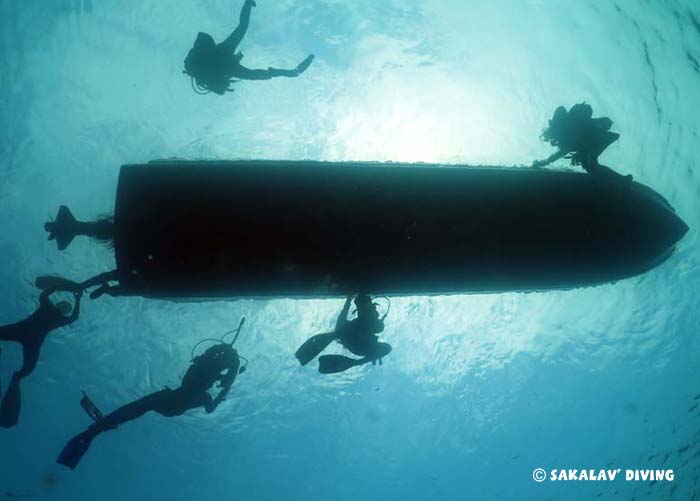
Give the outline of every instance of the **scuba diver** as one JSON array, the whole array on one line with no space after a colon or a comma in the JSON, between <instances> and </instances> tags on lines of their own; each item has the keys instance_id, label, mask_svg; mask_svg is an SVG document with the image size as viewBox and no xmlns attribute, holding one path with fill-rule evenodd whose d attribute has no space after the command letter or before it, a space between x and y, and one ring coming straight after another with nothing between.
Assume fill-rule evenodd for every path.
<instances>
[{"instance_id":1,"label":"scuba diver","mask_svg":"<svg viewBox=\"0 0 700 501\"><path fill-rule=\"evenodd\" d=\"M58 249L65 250L69 245L75 236L82 235L93 238L101 242L111 244L114 237L114 227L112 219L108 217L101 218L96 221L88 222L77 221L66 206L60 206L56 219L52 221L45 223L44 228L49 234L48 240L56 240Z\"/></svg>"},{"instance_id":2,"label":"scuba diver","mask_svg":"<svg viewBox=\"0 0 700 501\"><path fill-rule=\"evenodd\" d=\"M303 73L311 65L315 55L309 55L294 69L279 69L271 67L265 69L249 69L240 64L244 54L235 51L245 35L249 25L251 10L256 4L254 0L246 0L241 11L239 25L222 43L216 44L212 36L206 33L199 33L192 48L189 52L184 62L185 69L183 73L191 76L193 89L200 94L206 94L210 92L223 95L227 92L233 92L231 86L237 79L244 80L266 80L276 77L296 77Z\"/></svg>"},{"instance_id":3,"label":"scuba diver","mask_svg":"<svg viewBox=\"0 0 700 501\"><path fill-rule=\"evenodd\" d=\"M564 157L571 159L571 165L581 165L590 175L616 180L632 181L632 175L622 176L606 166L599 164L598 158L608 146L619 139L620 135L609 131L612 123L609 117L592 118L592 107L584 102L575 105L568 111L562 106L557 108L548 126L541 135L541 139L560 149L546 159L534 162L532 167L542 167Z\"/></svg>"},{"instance_id":4,"label":"scuba diver","mask_svg":"<svg viewBox=\"0 0 700 501\"><path fill-rule=\"evenodd\" d=\"M129 421L137 419L150 411L169 417L179 416L192 409L203 407L207 413L212 413L227 396L238 374L245 371L247 364L242 367L240 363L241 357L233 347L246 318L242 318L233 340L230 344L223 341L226 335L235 331L229 331L220 339L206 339L201 341L193 348L192 355L199 344L206 341L213 341L218 343L206 350L202 354L192 358L192 362L183 378L179 387L175 389L166 388L129 403L106 415L101 412L85 393L80 403L88 415L94 422L87 429L70 440L59 455L57 462L70 468L75 469L96 436L106 431L112 430ZM208 392L218 382L219 394L213 398Z\"/></svg>"},{"instance_id":5,"label":"scuba diver","mask_svg":"<svg viewBox=\"0 0 700 501\"><path fill-rule=\"evenodd\" d=\"M77 284L61 288L52 288L43 291L40 296L40 306L33 314L20 322L0 327L0 341L13 341L21 344L23 351L23 366L13 374L10 384L0 406L0 427L7 428L12 427L18 423L21 404L20 381L31 373L36 367L42 346L47 336L51 331L71 324L76 321L79 315L82 291ZM61 291L73 292L75 299L75 303L71 310L71 304L67 301L59 301L55 304L51 302L50 295Z\"/></svg>"},{"instance_id":6,"label":"scuba diver","mask_svg":"<svg viewBox=\"0 0 700 501\"><path fill-rule=\"evenodd\" d=\"M387 356L392 349L389 344L379 342L377 334L384 330L384 323L388 310L381 319L375 305L369 295L359 294L354 300L358 317L350 321L347 319L352 297L347 298L336 323L336 329L332 332L320 334L311 337L296 351L295 355L302 366L306 365L324 350L333 341L337 341L354 354L363 357L359 359L338 355L324 355L319 358L319 372L325 374L342 372L350 368L371 362L375 365L378 360L381 366L383 356Z\"/></svg>"}]
</instances>

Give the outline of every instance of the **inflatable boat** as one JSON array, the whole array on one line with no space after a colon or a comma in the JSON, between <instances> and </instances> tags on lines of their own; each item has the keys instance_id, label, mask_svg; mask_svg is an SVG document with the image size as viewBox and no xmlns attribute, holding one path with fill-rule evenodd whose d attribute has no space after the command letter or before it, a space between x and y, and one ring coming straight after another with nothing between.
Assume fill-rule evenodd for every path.
<instances>
[{"instance_id":1,"label":"inflatable boat","mask_svg":"<svg viewBox=\"0 0 700 501\"><path fill-rule=\"evenodd\" d=\"M666 260L688 228L662 196L640 183L598 178L581 172L524 168L452 166L427 164L313 162L309 161L157 161L121 167L114 211L114 246L120 294L179 299L251 297L332 297L360 292L395 295L539 291L572 288L612 282L644 273Z\"/></svg>"}]
</instances>

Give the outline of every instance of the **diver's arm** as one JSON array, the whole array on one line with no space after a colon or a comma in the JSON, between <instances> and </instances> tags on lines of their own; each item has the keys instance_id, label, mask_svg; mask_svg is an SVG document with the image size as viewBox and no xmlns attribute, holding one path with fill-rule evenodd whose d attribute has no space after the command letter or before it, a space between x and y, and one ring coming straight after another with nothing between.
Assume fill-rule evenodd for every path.
<instances>
[{"instance_id":1,"label":"diver's arm","mask_svg":"<svg viewBox=\"0 0 700 501\"><path fill-rule=\"evenodd\" d=\"M212 398L211 397L208 393L205 393L203 406L207 414L213 413L215 409L217 404L215 405Z\"/></svg>"},{"instance_id":2,"label":"diver's arm","mask_svg":"<svg viewBox=\"0 0 700 501\"><path fill-rule=\"evenodd\" d=\"M205 405L205 409L207 413L212 413L225 398L230 390L230 385L229 387L225 387L221 389L218 395L207 405Z\"/></svg>"},{"instance_id":3,"label":"diver's arm","mask_svg":"<svg viewBox=\"0 0 700 501\"><path fill-rule=\"evenodd\" d=\"M219 386L221 389L216 397L205 405L205 409L207 413L212 413L227 396L239 372L240 366L240 362L237 357L235 361L229 366L226 373L219 378Z\"/></svg>"},{"instance_id":4,"label":"diver's arm","mask_svg":"<svg viewBox=\"0 0 700 501\"><path fill-rule=\"evenodd\" d=\"M343 327L348 323L347 317L352 299L352 297L347 297L344 305L338 317L336 324L336 330L339 330Z\"/></svg>"},{"instance_id":5,"label":"diver's arm","mask_svg":"<svg viewBox=\"0 0 700 501\"><path fill-rule=\"evenodd\" d=\"M374 332L375 334L383 332L383 331L385 328L384 320L382 319L377 319Z\"/></svg>"},{"instance_id":6,"label":"diver's arm","mask_svg":"<svg viewBox=\"0 0 700 501\"><path fill-rule=\"evenodd\" d=\"M219 46L224 48L233 52L240 43L248 30L252 8L256 6L255 0L246 0L241 10L239 20L239 24L235 29Z\"/></svg>"},{"instance_id":7,"label":"diver's arm","mask_svg":"<svg viewBox=\"0 0 700 501\"><path fill-rule=\"evenodd\" d=\"M95 286L102 285L111 281L117 281L118 279L117 271L113 269L113 271L101 273L89 279L84 281L76 286L81 290Z\"/></svg>"},{"instance_id":8,"label":"diver's arm","mask_svg":"<svg viewBox=\"0 0 700 501\"><path fill-rule=\"evenodd\" d=\"M222 382L222 387L217 396L213 399L210 397L209 401L205 404L205 409L207 413L212 413L225 398L228 394L232 385L233 381L232 379L230 383L226 382ZM224 377L228 376L228 374L225 376Z\"/></svg>"},{"instance_id":9,"label":"diver's arm","mask_svg":"<svg viewBox=\"0 0 700 501\"><path fill-rule=\"evenodd\" d=\"M532 163L532 167L543 167L552 163L562 158L570 152L568 152L563 150L559 150L544 160L538 160Z\"/></svg>"}]
</instances>

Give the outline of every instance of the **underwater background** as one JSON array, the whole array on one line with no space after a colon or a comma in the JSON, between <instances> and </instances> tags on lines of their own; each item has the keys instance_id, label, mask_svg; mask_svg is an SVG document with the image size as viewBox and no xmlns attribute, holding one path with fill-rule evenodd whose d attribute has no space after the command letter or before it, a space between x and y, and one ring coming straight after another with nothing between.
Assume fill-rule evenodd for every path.
<instances>
[{"instance_id":1,"label":"underwater background","mask_svg":"<svg viewBox=\"0 0 700 501\"><path fill-rule=\"evenodd\" d=\"M23 408L18 427L0 431L0 495L62 500L201 499L299 500L632 499L700 499L699 258L700 170L696 167L700 119L700 6L696 1L386 0L259 0L241 48L248 67L293 67L310 52L317 58L301 78L237 83L235 94L198 96L181 68L198 30L222 39L235 27L242 2L227 0L0 0L0 324L13 323L35 310L38 293L32 282L39 274L56 273L80 280L114 267L111 249L80 238L65 252L58 252L41 227L65 203L80 220L112 212L119 166L159 158L369 160L511 165L527 164L552 152L538 137L556 107L587 101L596 115L611 117L622 138L603 155L602 162L663 194L691 228L672 258L645 275L614 284L560 292L394 298L382 339L395 347L382 366L366 366L333 376L319 375L314 364L301 368L292 354L308 336L331 329L343 300L249 300L191 303L108 297L84 302L78 323L49 335L36 371L22 383ZM238 378L228 399L211 416L198 409L173 420L151 413L95 440L78 469L72 472L54 463L64 443L90 423L78 403L84 388L104 412L167 385L175 387L189 364L191 347L199 340L235 328L243 314L248 320L236 347L250 360L249 370ZM673 468L674 482L533 482L532 471L536 468ZM20 345L1 343L0 376L4 389L21 360Z\"/></svg>"}]
</instances>

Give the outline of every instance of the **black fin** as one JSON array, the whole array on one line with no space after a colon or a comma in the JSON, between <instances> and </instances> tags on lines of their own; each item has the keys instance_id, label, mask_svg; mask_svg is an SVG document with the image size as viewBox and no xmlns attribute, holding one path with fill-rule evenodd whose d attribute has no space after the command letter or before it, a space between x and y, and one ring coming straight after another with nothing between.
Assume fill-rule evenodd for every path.
<instances>
[{"instance_id":1,"label":"black fin","mask_svg":"<svg viewBox=\"0 0 700 501\"><path fill-rule=\"evenodd\" d=\"M334 333L326 333L322 334L314 335L301 345L295 354L301 365L304 366L307 364L323 351L335 338Z\"/></svg>"},{"instance_id":2,"label":"black fin","mask_svg":"<svg viewBox=\"0 0 700 501\"><path fill-rule=\"evenodd\" d=\"M57 463L61 464L73 470L75 469L82 458L90 447L93 437L86 432L84 432L72 438L64 448L57 459Z\"/></svg>"},{"instance_id":3,"label":"black fin","mask_svg":"<svg viewBox=\"0 0 700 501\"><path fill-rule=\"evenodd\" d=\"M58 250L65 250L70 244L76 235L75 228L76 221L71 212L67 206L60 206L55 222L49 223L51 229L49 239L56 239Z\"/></svg>"},{"instance_id":4,"label":"black fin","mask_svg":"<svg viewBox=\"0 0 700 501\"><path fill-rule=\"evenodd\" d=\"M80 402L81 406L92 420L96 422L100 421L104 417L102 412L100 410L92 401L87 394L83 390L83 397Z\"/></svg>"},{"instance_id":5,"label":"black fin","mask_svg":"<svg viewBox=\"0 0 700 501\"><path fill-rule=\"evenodd\" d=\"M365 363L365 359L356 359L340 355L324 355L319 358L319 372L323 374L330 374L342 372L358 365Z\"/></svg>"}]
</instances>

